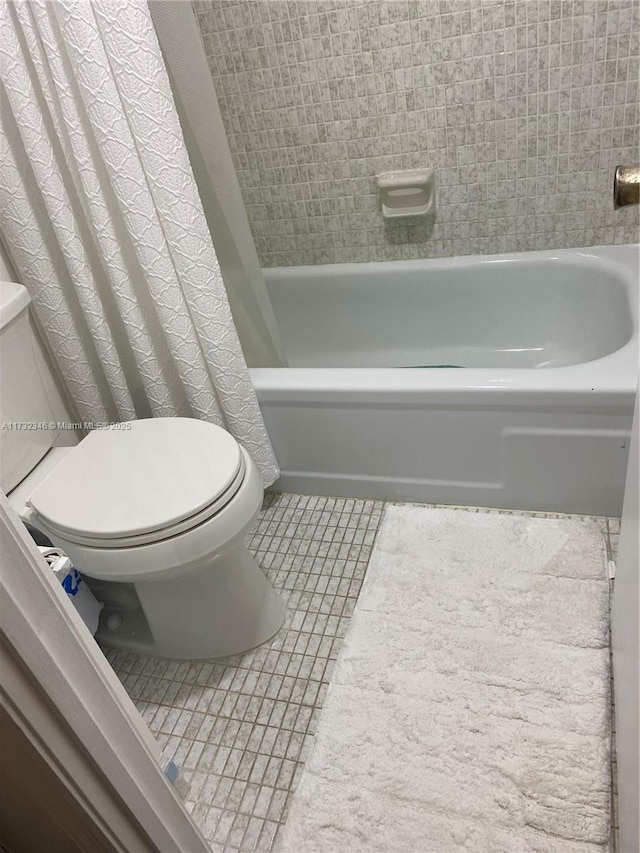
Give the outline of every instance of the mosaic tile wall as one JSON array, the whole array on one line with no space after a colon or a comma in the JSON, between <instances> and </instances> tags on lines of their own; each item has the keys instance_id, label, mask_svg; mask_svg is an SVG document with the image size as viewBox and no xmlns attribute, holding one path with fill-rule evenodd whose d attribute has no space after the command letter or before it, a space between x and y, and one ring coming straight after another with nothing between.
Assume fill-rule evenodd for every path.
<instances>
[{"instance_id":1,"label":"mosaic tile wall","mask_svg":"<svg viewBox=\"0 0 640 853\"><path fill-rule=\"evenodd\" d=\"M199 0L194 4L253 233L263 266L400 259L632 242L638 241L638 208L612 210L611 191L615 165L637 163L640 143L638 97L640 5L633 0L301 0ZM377 209L374 176L381 171L432 166L437 174L438 213L432 228L409 221L386 228Z\"/></svg>"}]
</instances>

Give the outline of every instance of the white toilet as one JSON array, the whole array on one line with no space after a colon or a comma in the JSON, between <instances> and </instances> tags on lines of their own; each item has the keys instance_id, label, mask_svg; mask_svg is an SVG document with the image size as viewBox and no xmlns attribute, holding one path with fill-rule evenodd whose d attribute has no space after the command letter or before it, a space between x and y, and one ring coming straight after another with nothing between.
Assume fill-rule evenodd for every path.
<instances>
[{"instance_id":1,"label":"white toilet","mask_svg":"<svg viewBox=\"0 0 640 853\"><path fill-rule=\"evenodd\" d=\"M59 420L60 402L55 387L29 321L29 298L23 286L2 282L0 286L0 362L2 366L0 411L3 422L47 423L48 429L3 429L1 435L2 485L18 514L65 551L105 605L96 637L105 644L142 653L182 659L212 658L243 652L266 641L282 626L285 607L242 542L260 508L264 491L260 473L249 456L228 432L210 423L188 418L161 418L135 421L93 431L75 447L55 447L61 432L50 427Z\"/></svg>"}]
</instances>

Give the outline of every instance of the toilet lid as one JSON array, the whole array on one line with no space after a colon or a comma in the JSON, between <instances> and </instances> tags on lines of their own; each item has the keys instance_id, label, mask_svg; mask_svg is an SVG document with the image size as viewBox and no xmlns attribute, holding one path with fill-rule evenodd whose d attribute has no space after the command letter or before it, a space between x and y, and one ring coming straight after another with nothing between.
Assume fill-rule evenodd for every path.
<instances>
[{"instance_id":1,"label":"toilet lid","mask_svg":"<svg viewBox=\"0 0 640 853\"><path fill-rule=\"evenodd\" d=\"M230 488L237 480L243 463L240 447L232 436L221 428L207 422L184 418L155 418L118 424L116 428L92 431L52 472L35 490L29 501L34 511L46 522L72 539L76 536L89 539L120 540L171 528L215 503L218 510L234 495L236 489Z\"/></svg>"}]
</instances>

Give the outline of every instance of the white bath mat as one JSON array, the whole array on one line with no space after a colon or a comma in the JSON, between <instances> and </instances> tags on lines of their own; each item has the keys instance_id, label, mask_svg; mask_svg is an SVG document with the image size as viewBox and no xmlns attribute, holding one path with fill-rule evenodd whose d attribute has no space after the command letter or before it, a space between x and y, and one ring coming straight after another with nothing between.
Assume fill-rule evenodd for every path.
<instances>
[{"instance_id":1,"label":"white bath mat","mask_svg":"<svg viewBox=\"0 0 640 853\"><path fill-rule=\"evenodd\" d=\"M604 538L598 522L578 519L537 518L520 515L392 506L387 509L359 600L325 703L313 748L294 798L281 843L281 853L593 853L609 849L609 714L608 587Z\"/></svg>"}]
</instances>

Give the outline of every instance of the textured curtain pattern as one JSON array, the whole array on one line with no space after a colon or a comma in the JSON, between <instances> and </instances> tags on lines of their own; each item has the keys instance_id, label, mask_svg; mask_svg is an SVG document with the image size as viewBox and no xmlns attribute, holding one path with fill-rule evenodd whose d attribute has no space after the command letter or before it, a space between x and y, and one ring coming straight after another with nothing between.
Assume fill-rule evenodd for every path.
<instances>
[{"instance_id":1,"label":"textured curtain pattern","mask_svg":"<svg viewBox=\"0 0 640 853\"><path fill-rule=\"evenodd\" d=\"M0 3L0 64L2 87L3 154L0 176L2 234L82 418L93 422L149 416L193 416L224 426L243 444L259 466L267 485L276 480L278 469L233 323L219 268L191 170L164 64L146 4L143 0L60 0L53 2Z\"/></svg>"}]
</instances>

